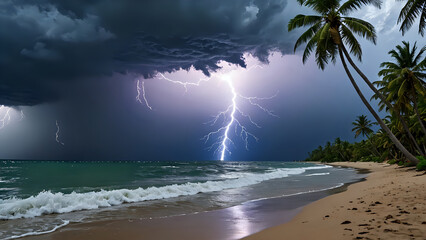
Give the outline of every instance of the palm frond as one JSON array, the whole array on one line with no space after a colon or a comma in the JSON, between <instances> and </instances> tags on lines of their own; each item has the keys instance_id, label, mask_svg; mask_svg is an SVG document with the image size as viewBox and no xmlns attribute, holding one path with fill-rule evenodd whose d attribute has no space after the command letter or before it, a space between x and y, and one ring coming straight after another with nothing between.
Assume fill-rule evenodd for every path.
<instances>
[{"instance_id":1,"label":"palm frond","mask_svg":"<svg viewBox=\"0 0 426 240\"><path fill-rule=\"evenodd\" d=\"M386 76L399 74L394 70L396 69L389 69L385 68L381 70L380 70L378 74L378 76Z\"/></svg>"},{"instance_id":2,"label":"palm frond","mask_svg":"<svg viewBox=\"0 0 426 240\"><path fill-rule=\"evenodd\" d=\"M307 44L304 51L302 59L303 64L304 63L306 62L318 41L319 40L319 36L321 32L321 29L316 32L316 33Z\"/></svg>"},{"instance_id":3,"label":"palm frond","mask_svg":"<svg viewBox=\"0 0 426 240\"><path fill-rule=\"evenodd\" d=\"M327 22L323 27L320 32L320 34L317 42L316 55L316 62L320 69L324 70L326 65L331 61L331 62L335 63L336 59L337 51L337 47L332 38L331 31L330 33L331 28L331 24Z\"/></svg>"},{"instance_id":4,"label":"palm frond","mask_svg":"<svg viewBox=\"0 0 426 240\"><path fill-rule=\"evenodd\" d=\"M398 65L392 62L382 62L380 65L381 68L385 67L389 69L396 69L400 68Z\"/></svg>"},{"instance_id":5,"label":"palm frond","mask_svg":"<svg viewBox=\"0 0 426 240\"><path fill-rule=\"evenodd\" d=\"M423 54L426 50L426 45L421 49L420 50L416 57L414 58L413 63L414 65L418 65L419 60L421 59Z\"/></svg>"},{"instance_id":6,"label":"palm frond","mask_svg":"<svg viewBox=\"0 0 426 240\"><path fill-rule=\"evenodd\" d=\"M380 9L381 7L382 1L380 0L349 0L342 4L341 7L337 11L343 14L347 14L353 11L357 10L363 6L363 5L367 5L371 4L375 6Z\"/></svg>"},{"instance_id":7,"label":"palm frond","mask_svg":"<svg viewBox=\"0 0 426 240\"><path fill-rule=\"evenodd\" d=\"M298 15L289 21L288 26L288 31L291 31L295 29L296 28L298 28L306 26L312 26L312 25L317 23L317 22L321 21L322 17L320 16L308 15L304 15L300 14Z\"/></svg>"},{"instance_id":8,"label":"palm frond","mask_svg":"<svg viewBox=\"0 0 426 240\"><path fill-rule=\"evenodd\" d=\"M299 0L299 4L302 1L303 1L303 5L304 5L311 8L316 12L323 14L324 14L330 11L331 10L335 10L339 7L340 3L340 0L304 0Z\"/></svg>"},{"instance_id":9,"label":"palm frond","mask_svg":"<svg viewBox=\"0 0 426 240\"><path fill-rule=\"evenodd\" d=\"M424 14L425 1L423 0L409 0L403 8L400 13L397 23L402 23L400 29L403 35L411 28L415 20L420 13Z\"/></svg>"},{"instance_id":10,"label":"palm frond","mask_svg":"<svg viewBox=\"0 0 426 240\"><path fill-rule=\"evenodd\" d=\"M413 71L426 71L426 56L424 59L413 68Z\"/></svg>"},{"instance_id":11,"label":"palm frond","mask_svg":"<svg viewBox=\"0 0 426 240\"><path fill-rule=\"evenodd\" d=\"M362 51L361 46L355 37L349 29L344 25L342 25L341 28L342 32L341 32L344 42L349 46L351 54L352 53L360 62L362 59Z\"/></svg>"},{"instance_id":12,"label":"palm frond","mask_svg":"<svg viewBox=\"0 0 426 240\"><path fill-rule=\"evenodd\" d=\"M326 49L320 46L317 46L316 51L316 55L315 53L316 58L316 62L318 66L321 70L324 70L326 65L328 64L328 55Z\"/></svg>"},{"instance_id":13,"label":"palm frond","mask_svg":"<svg viewBox=\"0 0 426 240\"><path fill-rule=\"evenodd\" d=\"M419 35L420 33L422 37L424 36L424 32L426 27L426 2L423 3L422 13L420 18L419 29Z\"/></svg>"},{"instance_id":14,"label":"palm frond","mask_svg":"<svg viewBox=\"0 0 426 240\"><path fill-rule=\"evenodd\" d=\"M404 65L404 62L399 53L398 52L397 53L394 49L390 51L387 53L391 55L391 57L392 57L396 60L399 66L402 66ZM397 48L399 46L398 44ZM403 67L399 67L401 68Z\"/></svg>"},{"instance_id":15,"label":"palm frond","mask_svg":"<svg viewBox=\"0 0 426 240\"><path fill-rule=\"evenodd\" d=\"M348 17L344 17L343 23L347 25L353 32L359 35L376 44L377 37L376 34L374 26L366 21L360 19Z\"/></svg>"},{"instance_id":16,"label":"palm frond","mask_svg":"<svg viewBox=\"0 0 426 240\"><path fill-rule=\"evenodd\" d=\"M294 47L294 51L302 44L306 42L319 30L321 26L321 22L318 22L301 35L296 42Z\"/></svg>"}]
</instances>

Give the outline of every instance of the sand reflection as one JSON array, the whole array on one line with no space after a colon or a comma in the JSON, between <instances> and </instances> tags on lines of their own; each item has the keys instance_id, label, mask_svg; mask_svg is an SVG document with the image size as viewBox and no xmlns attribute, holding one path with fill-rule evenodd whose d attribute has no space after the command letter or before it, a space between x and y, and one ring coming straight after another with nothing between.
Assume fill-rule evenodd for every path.
<instances>
[{"instance_id":1,"label":"sand reflection","mask_svg":"<svg viewBox=\"0 0 426 240\"><path fill-rule=\"evenodd\" d=\"M247 236L254 232L250 230L251 228L251 224L253 224L253 222L251 222L249 217L245 211L244 206L245 205L239 205L226 209L230 211L229 212L231 216L232 226L233 230L232 239L239 239L246 236Z\"/></svg>"}]
</instances>

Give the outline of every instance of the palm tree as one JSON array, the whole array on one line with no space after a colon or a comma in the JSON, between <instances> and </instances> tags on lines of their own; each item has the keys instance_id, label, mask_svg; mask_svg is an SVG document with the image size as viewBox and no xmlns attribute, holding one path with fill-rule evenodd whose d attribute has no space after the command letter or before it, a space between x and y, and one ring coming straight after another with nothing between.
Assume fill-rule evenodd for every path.
<instances>
[{"instance_id":1,"label":"palm tree","mask_svg":"<svg viewBox=\"0 0 426 240\"><path fill-rule=\"evenodd\" d=\"M309 26L309 29L300 36L295 45L295 51L302 43L307 43L302 59L304 64L315 48L315 56L318 67L323 70L330 61L335 64L337 53L350 80L358 95L384 131L388 134L392 141L403 154L413 163L417 163L418 159L407 150L399 141L385 124L368 102L359 88L348 68L346 62L344 55L352 66L361 76L368 85L380 95L381 94L357 67L353 62L349 54L346 49L345 44L349 46L351 53L360 60L362 55L361 47L353 33L365 38L375 44L377 39L374 27L369 23L363 20L351 17L343 16L354 10L359 9L362 5L372 4L380 8L381 0L349 0L341 4L341 0L298 0L299 3L312 9L320 15L298 15L289 22L288 29L290 31L297 28Z\"/></svg>"},{"instance_id":2,"label":"palm tree","mask_svg":"<svg viewBox=\"0 0 426 240\"><path fill-rule=\"evenodd\" d=\"M426 57L422 58L423 53L426 51L426 45L416 54L417 47L416 42L411 49L408 42L403 41L403 46L397 44L396 49L394 49L388 52L395 60L395 62L384 62L380 65L383 69L379 72L379 76L383 77L383 81L379 84L384 85L382 90L387 96L387 100L391 101L395 101L396 105L400 106L401 110L409 111L412 107L412 102L415 114L425 137L426 137L426 130L418 108L418 104L419 98L424 98L426 94L425 83L424 79L426 78Z\"/></svg>"},{"instance_id":3,"label":"palm tree","mask_svg":"<svg viewBox=\"0 0 426 240\"><path fill-rule=\"evenodd\" d=\"M408 0L406 4L402 9L398 18L397 24L398 23L402 22L400 29L401 30L403 35L411 28L416 18L420 15L419 32L420 36L424 36L424 31L426 24L426 1L424 0Z\"/></svg>"},{"instance_id":4,"label":"palm tree","mask_svg":"<svg viewBox=\"0 0 426 240\"><path fill-rule=\"evenodd\" d=\"M370 128L375 124L366 118L368 117L364 115L360 115L362 116L357 116L357 119L351 124L355 127L351 130L354 132L355 132L355 138L356 138L360 135L362 135L364 137L368 137L368 140L373 147L374 151L374 154L377 154L375 155L380 156L380 154L377 149L376 145L372 142L372 134L375 132Z\"/></svg>"},{"instance_id":5,"label":"palm tree","mask_svg":"<svg viewBox=\"0 0 426 240\"><path fill-rule=\"evenodd\" d=\"M376 45L376 36L374 28L371 24L362 20L354 18L345 17L341 27L342 35L346 44L348 44L350 48L350 52L356 56L361 61L362 50L360 44L353 35L351 31L371 41ZM343 42L341 45L341 49L348 61L354 69L374 93L375 97L380 99L383 104L387 107L387 109L395 114L402 125L404 130L416 147L418 145L408 126L406 122L399 112L374 85L358 67L352 59ZM340 20L341 16L359 8L363 5L372 4L379 8L381 4L381 0L349 0L341 5L338 10L330 13L327 17L331 19L334 17L336 20ZM321 15L327 14L326 7L327 4L336 8L340 5L340 0L329 0L325 1L313 0L298 0L298 2L312 8L318 12L316 9L320 10ZM315 31L315 28L312 28L303 34L299 39L295 46L295 49L301 44L308 41L307 40L312 36L304 35L310 31ZM311 51L312 51L313 45L311 45L309 51L305 51L303 58L303 62L305 62L309 56ZM313 20L311 15L306 18L307 22L303 24L303 26L310 25L314 27L315 25L308 22ZM335 57L331 55L331 60L335 63ZM409 156L413 161L417 161L413 156ZM422 154L420 147L416 149ZM324 65L319 67L324 70ZM291 27L289 23L289 32Z\"/></svg>"},{"instance_id":6,"label":"palm tree","mask_svg":"<svg viewBox=\"0 0 426 240\"><path fill-rule=\"evenodd\" d=\"M350 160L350 156L349 155L347 149L349 145L349 142L345 141L341 141L341 139L340 138L336 138L333 144L334 147L336 152L339 154L341 160L344 161L348 161ZM339 159L338 156L337 159Z\"/></svg>"},{"instance_id":7,"label":"palm tree","mask_svg":"<svg viewBox=\"0 0 426 240\"><path fill-rule=\"evenodd\" d=\"M354 132L355 132L355 138L356 138L360 135L364 136L363 137L367 136L368 138L374 131L370 128L374 125L369 119L368 121L367 116L363 115L359 116L357 116L357 119L351 124L355 127L351 130Z\"/></svg>"}]
</instances>

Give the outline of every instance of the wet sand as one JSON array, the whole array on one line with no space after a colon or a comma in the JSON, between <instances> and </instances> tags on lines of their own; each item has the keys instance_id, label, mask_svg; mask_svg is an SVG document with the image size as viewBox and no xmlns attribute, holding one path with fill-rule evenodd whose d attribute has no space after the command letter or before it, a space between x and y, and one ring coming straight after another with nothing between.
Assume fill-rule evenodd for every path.
<instances>
[{"instance_id":1,"label":"wet sand","mask_svg":"<svg viewBox=\"0 0 426 240\"><path fill-rule=\"evenodd\" d=\"M365 169L371 171L366 180L336 189L287 197L261 200L247 203L229 208L181 216L155 219L134 219L110 221L99 221L91 223L73 223L53 233L25 238L38 240L42 239L57 240L86 239L101 240L124 239L128 240L139 239L200 239L207 240L211 239L220 240L245 238L251 240L289 239L293 240L320 239L399 239L426 239L426 175L411 168L403 168L393 165L374 163L344 163L331 164L337 166Z\"/></svg>"},{"instance_id":2,"label":"wet sand","mask_svg":"<svg viewBox=\"0 0 426 240\"><path fill-rule=\"evenodd\" d=\"M426 175L408 168L401 168L397 166L385 164L356 162L356 163L343 162L330 164L335 166L339 166L369 169L372 173L367 177L367 181L360 182L349 186L347 191L324 198L307 206L293 219L289 222L275 227L270 228L245 238L247 240L256 240L289 239L293 240L320 239L334 239L338 240L351 239L393 239L397 240L408 239L426 239Z\"/></svg>"},{"instance_id":3,"label":"wet sand","mask_svg":"<svg viewBox=\"0 0 426 240\"><path fill-rule=\"evenodd\" d=\"M22 239L43 240L72 240L76 239L93 240L111 240L116 239L120 240L147 239L163 240L176 239L193 239L214 240L239 239L250 235L267 228L275 226L289 221L301 211L303 207L317 200L338 192L344 191L347 187L345 186L325 191L303 194L286 197L275 198L249 202L229 208L194 214L172 217L152 219L134 219L110 221L99 221L91 223L73 223L52 233L38 236L26 237Z\"/></svg>"}]
</instances>

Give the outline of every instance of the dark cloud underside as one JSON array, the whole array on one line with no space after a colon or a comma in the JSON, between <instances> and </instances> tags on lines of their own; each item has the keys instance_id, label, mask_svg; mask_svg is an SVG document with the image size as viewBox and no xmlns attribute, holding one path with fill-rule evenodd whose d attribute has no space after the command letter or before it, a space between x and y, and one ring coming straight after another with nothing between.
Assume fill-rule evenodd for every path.
<instances>
[{"instance_id":1,"label":"dark cloud underside","mask_svg":"<svg viewBox=\"0 0 426 240\"><path fill-rule=\"evenodd\" d=\"M287 4L285 0L241 0L237 1L221 0L167 0L145 1L123 0L59 1L7 0L0 3L0 104L11 105L32 105L61 98L58 89L68 83L83 79L100 78L104 75L110 75L116 72L141 74L148 78L156 72L169 72L179 69L188 69L192 66L206 74L218 70L218 61L225 61L245 67L243 53L251 53L263 62L267 61L270 51L279 51L286 53L291 47L290 40L285 29L288 18L282 14Z\"/></svg>"}]
</instances>

